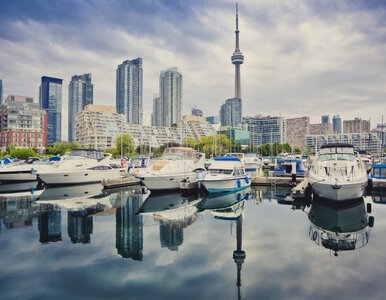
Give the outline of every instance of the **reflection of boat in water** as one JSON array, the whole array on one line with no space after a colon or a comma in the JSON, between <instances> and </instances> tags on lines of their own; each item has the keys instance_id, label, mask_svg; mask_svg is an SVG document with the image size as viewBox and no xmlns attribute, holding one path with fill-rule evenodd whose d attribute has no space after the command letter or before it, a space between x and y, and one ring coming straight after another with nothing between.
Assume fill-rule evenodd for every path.
<instances>
[{"instance_id":1,"label":"reflection of boat in water","mask_svg":"<svg viewBox=\"0 0 386 300\"><path fill-rule=\"evenodd\" d=\"M17 181L10 183L1 183L0 186L0 193L9 193L18 192L29 191L34 190L38 188L38 183L39 183L36 179L35 181L15 182Z\"/></svg>"},{"instance_id":2,"label":"reflection of boat in water","mask_svg":"<svg viewBox=\"0 0 386 300\"><path fill-rule=\"evenodd\" d=\"M42 204L50 204L57 205L61 207L65 208L70 211L84 211L87 213L93 213L101 211L111 207L110 196L106 196L102 194L102 186L99 184L93 184L91 185L80 185L68 187L49 188L44 191L37 199L37 203Z\"/></svg>"},{"instance_id":3,"label":"reflection of boat in water","mask_svg":"<svg viewBox=\"0 0 386 300\"><path fill-rule=\"evenodd\" d=\"M185 197L178 193L169 193L171 194L157 195L150 195L142 205L137 213L145 215L151 215L158 220L178 222L187 226L193 223L195 219L195 214L197 211L195 204L199 202L198 196L191 196Z\"/></svg>"},{"instance_id":4,"label":"reflection of boat in water","mask_svg":"<svg viewBox=\"0 0 386 300\"><path fill-rule=\"evenodd\" d=\"M322 199L314 200L311 207L308 217L310 221L309 237L317 244L334 251L336 256L338 251L344 251L357 249L365 246L368 242L370 235L370 227L372 227L374 222L374 218L367 215L363 198L361 198L342 206L336 206L329 202Z\"/></svg>"},{"instance_id":5,"label":"reflection of boat in water","mask_svg":"<svg viewBox=\"0 0 386 300\"><path fill-rule=\"evenodd\" d=\"M197 205L200 210L207 210L211 212L216 219L229 220L235 220L239 219L242 214L244 209L245 201L249 199L251 192L251 188L247 188L238 192L232 192L224 193L210 194L203 198L199 204Z\"/></svg>"},{"instance_id":6,"label":"reflection of boat in water","mask_svg":"<svg viewBox=\"0 0 386 300\"><path fill-rule=\"evenodd\" d=\"M194 205L200 200L196 197L184 197L177 193L171 193L173 194L158 195L154 196L152 195L143 203L138 212L141 215L150 215L159 223L161 247L166 247L172 251L178 251L178 247L182 245L183 241L183 229L193 224L196 218L197 207Z\"/></svg>"}]
</instances>

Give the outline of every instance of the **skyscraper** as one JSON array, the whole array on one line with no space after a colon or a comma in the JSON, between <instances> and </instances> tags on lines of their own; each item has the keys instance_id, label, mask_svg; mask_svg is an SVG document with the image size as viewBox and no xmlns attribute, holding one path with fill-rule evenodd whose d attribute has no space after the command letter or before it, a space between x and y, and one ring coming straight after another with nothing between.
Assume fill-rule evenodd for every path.
<instances>
[{"instance_id":1,"label":"skyscraper","mask_svg":"<svg viewBox=\"0 0 386 300\"><path fill-rule=\"evenodd\" d=\"M235 30L236 38L236 45L235 50L231 58L232 64L236 65L235 66L235 94L234 98L227 99L221 107L220 112L220 120L222 126L229 126L236 127L241 124L242 116L242 108L241 91L240 70L240 66L244 61L244 57L239 48L239 40L238 17L238 6L236 3L236 32Z\"/></svg>"},{"instance_id":2,"label":"skyscraper","mask_svg":"<svg viewBox=\"0 0 386 300\"><path fill-rule=\"evenodd\" d=\"M239 98L230 98L225 101L225 104L221 105L220 114L220 118L221 126L228 126L237 127L241 125L242 119L242 100Z\"/></svg>"},{"instance_id":3,"label":"skyscraper","mask_svg":"<svg viewBox=\"0 0 386 300\"><path fill-rule=\"evenodd\" d=\"M321 120L322 120L322 124L326 123L330 123L330 116L328 115L322 115Z\"/></svg>"},{"instance_id":4,"label":"skyscraper","mask_svg":"<svg viewBox=\"0 0 386 300\"><path fill-rule=\"evenodd\" d=\"M46 109L47 113L47 144L52 144L61 141L61 127L62 105L62 79L55 78L43 76L41 79L41 83L39 91L39 104L41 108Z\"/></svg>"},{"instance_id":5,"label":"skyscraper","mask_svg":"<svg viewBox=\"0 0 386 300\"><path fill-rule=\"evenodd\" d=\"M69 85L68 100L68 141L73 142L75 138L74 133L75 117L77 113L83 110L85 106L89 104L93 104L93 85L91 82L91 75L89 72L88 74L78 75L73 75Z\"/></svg>"},{"instance_id":6,"label":"skyscraper","mask_svg":"<svg viewBox=\"0 0 386 300\"><path fill-rule=\"evenodd\" d=\"M333 118L333 130L334 134L341 134L342 132L342 120L340 116L341 115L334 115Z\"/></svg>"},{"instance_id":7,"label":"skyscraper","mask_svg":"<svg viewBox=\"0 0 386 300\"><path fill-rule=\"evenodd\" d=\"M182 91L183 79L182 74L178 72L177 67L174 67L160 72L160 99L162 107L162 122L159 126L170 126L176 123L182 119Z\"/></svg>"},{"instance_id":8,"label":"skyscraper","mask_svg":"<svg viewBox=\"0 0 386 300\"><path fill-rule=\"evenodd\" d=\"M161 100L158 94L155 94L153 98L153 112L151 116L151 125L154 126L162 126L162 117L163 119L162 112L162 105Z\"/></svg>"},{"instance_id":9,"label":"skyscraper","mask_svg":"<svg viewBox=\"0 0 386 300\"><path fill-rule=\"evenodd\" d=\"M3 86L1 78L0 81L0 106L3 102Z\"/></svg>"},{"instance_id":10,"label":"skyscraper","mask_svg":"<svg viewBox=\"0 0 386 300\"><path fill-rule=\"evenodd\" d=\"M235 30L236 38L236 47L234 52L231 58L232 64L236 65L235 66L235 98L241 98L241 92L240 71L240 66L244 61L244 57L242 53L239 48L239 39L238 18L238 5L236 2L236 32Z\"/></svg>"},{"instance_id":11,"label":"skyscraper","mask_svg":"<svg viewBox=\"0 0 386 300\"><path fill-rule=\"evenodd\" d=\"M201 117L203 116L203 112L202 110L195 107L193 108L192 109L192 116L201 116Z\"/></svg>"},{"instance_id":12,"label":"skyscraper","mask_svg":"<svg viewBox=\"0 0 386 300\"><path fill-rule=\"evenodd\" d=\"M142 124L143 112L143 79L142 58L138 58L133 60L127 60L118 66L116 73L116 104L117 112L126 116L126 119L128 123Z\"/></svg>"}]
</instances>

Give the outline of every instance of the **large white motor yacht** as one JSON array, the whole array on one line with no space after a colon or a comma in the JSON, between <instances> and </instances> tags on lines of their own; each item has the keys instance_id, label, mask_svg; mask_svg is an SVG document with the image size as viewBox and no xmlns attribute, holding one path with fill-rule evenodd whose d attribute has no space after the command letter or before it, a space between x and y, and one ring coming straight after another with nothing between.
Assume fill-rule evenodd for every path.
<instances>
[{"instance_id":1,"label":"large white motor yacht","mask_svg":"<svg viewBox=\"0 0 386 300\"><path fill-rule=\"evenodd\" d=\"M157 191L176 190L180 188L181 181L185 179L189 181L194 181L196 177L196 170L204 170L204 166L205 156L201 153L196 152L194 149L182 147L171 147L165 149L162 157L147 168L145 172L139 175L138 177L147 188L152 191Z\"/></svg>"},{"instance_id":2,"label":"large white motor yacht","mask_svg":"<svg viewBox=\"0 0 386 300\"><path fill-rule=\"evenodd\" d=\"M75 155L64 156L61 161L49 168L37 173L39 179L44 182L45 185L50 186L71 185L93 183L100 183L103 179L114 178L118 178L121 176L120 169L111 167L111 155L103 159L97 159Z\"/></svg>"},{"instance_id":3,"label":"large white motor yacht","mask_svg":"<svg viewBox=\"0 0 386 300\"><path fill-rule=\"evenodd\" d=\"M214 161L209 168L207 173L203 173L198 175L197 180L205 187L208 192L218 192L235 191L239 190L244 189L250 186L250 178L246 175L244 166L239 159L231 155L227 155L223 157L215 158Z\"/></svg>"},{"instance_id":4,"label":"large white motor yacht","mask_svg":"<svg viewBox=\"0 0 386 300\"><path fill-rule=\"evenodd\" d=\"M308 180L315 194L320 197L339 201L344 200L348 200L362 197L368 182L368 179L366 169L359 155L355 153L352 145L348 144L327 144L322 146L319 152L316 156L312 165L308 173Z\"/></svg>"}]
</instances>

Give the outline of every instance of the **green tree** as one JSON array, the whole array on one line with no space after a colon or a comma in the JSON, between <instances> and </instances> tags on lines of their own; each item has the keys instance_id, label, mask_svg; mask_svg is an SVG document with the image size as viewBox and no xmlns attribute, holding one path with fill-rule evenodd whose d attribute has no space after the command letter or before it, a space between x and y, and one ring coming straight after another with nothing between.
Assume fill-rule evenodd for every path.
<instances>
[{"instance_id":1,"label":"green tree","mask_svg":"<svg viewBox=\"0 0 386 300\"><path fill-rule=\"evenodd\" d=\"M287 143L283 144L282 145L282 151L284 151L288 153L291 153L292 151L292 150L291 146Z\"/></svg>"},{"instance_id":2,"label":"green tree","mask_svg":"<svg viewBox=\"0 0 386 300\"><path fill-rule=\"evenodd\" d=\"M304 153L306 155L311 155L312 153L312 151L311 146L307 145L305 148Z\"/></svg>"},{"instance_id":3,"label":"green tree","mask_svg":"<svg viewBox=\"0 0 386 300\"><path fill-rule=\"evenodd\" d=\"M297 154L301 154L301 149L299 148L294 148L294 153Z\"/></svg>"},{"instance_id":4,"label":"green tree","mask_svg":"<svg viewBox=\"0 0 386 300\"><path fill-rule=\"evenodd\" d=\"M133 154L134 150L134 148L131 135L125 134L126 135L118 136L116 139L116 148L119 154L124 156L128 156Z\"/></svg>"},{"instance_id":5,"label":"green tree","mask_svg":"<svg viewBox=\"0 0 386 300\"><path fill-rule=\"evenodd\" d=\"M36 156L36 152L32 149L24 148L17 148L11 152L11 156L20 159L26 159L30 157L34 157Z\"/></svg>"},{"instance_id":6,"label":"green tree","mask_svg":"<svg viewBox=\"0 0 386 300\"><path fill-rule=\"evenodd\" d=\"M185 138L184 145L187 145L185 146L193 148L195 147L197 143L195 139L193 138L187 138L186 140Z\"/></svg>"}]
</instances>

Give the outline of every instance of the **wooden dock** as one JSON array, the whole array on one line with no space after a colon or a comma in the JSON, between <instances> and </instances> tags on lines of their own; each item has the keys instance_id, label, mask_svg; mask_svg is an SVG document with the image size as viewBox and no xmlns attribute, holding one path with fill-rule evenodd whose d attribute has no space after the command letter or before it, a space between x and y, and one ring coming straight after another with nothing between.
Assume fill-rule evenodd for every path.
<instances>
[{"instance_id":1,"label":"wooden dock","mask_svg":"<svg viewBox=\"0 0 386 300\"><path fill-rule=\"evenodd\" d=\"M308 187L308 180L307 178L305 179L294 187L291 191L293 199L294 198L304 198L306 195L306 190Z\"/></svg>"},{"instance_id":2,"label":"wooden dock","mask_svg":"<svg viewBox=\"0 0 386 300\"><path fill-rule=\"evenodd\" d=\"M102 185L103 185L105 189L123 187L137 185L141 184L141 181L138 179L134 177L120 177L122 178L110 179L109 179L102 181Z\"/></svg>"}]
</instances>

